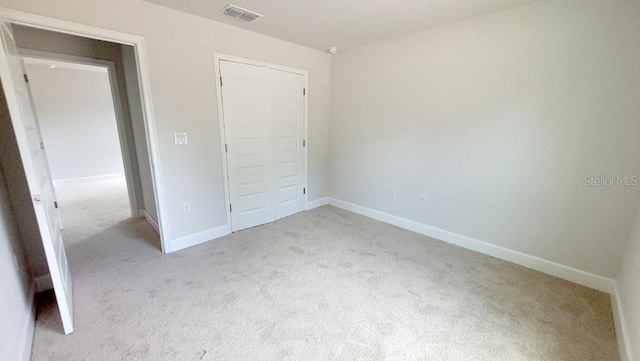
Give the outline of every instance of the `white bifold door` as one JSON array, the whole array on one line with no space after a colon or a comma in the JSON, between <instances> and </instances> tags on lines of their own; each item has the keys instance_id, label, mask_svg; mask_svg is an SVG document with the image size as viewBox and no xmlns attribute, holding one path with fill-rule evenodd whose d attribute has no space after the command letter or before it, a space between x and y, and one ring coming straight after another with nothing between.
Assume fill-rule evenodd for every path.
<instances>
[{"instance_id":1,"label":"white bifold door","mask_svg":"<svg viewBox=\"0 0 640 361\"><path fill-rule=\"evenodd\" d=\"M46 155L28 86L28 81L21 59L18 55L10 23L0 19L0 28L2 44L0 48L0 78L15 134L27 181L32 203L40 232L65 334L70 334L73 330L72 285L69 268L61 234L61 226L56 209L54 190Z\"/></svg>"},{"instance_id":2,"label":"white bifold door","mask_svg":"<svg viewBox=\"0 0 640 361\"><path fill-rule=\"evenodd\" d=\"M262 66L252 65L220 60L220 70L222 87L223 117L225 136L232 230L235 231L271 222L304 210L305 203L304 199L306 178L306 167L304 163L304 100L305 92L303 75Z\"/></svg>"}]
</instances>

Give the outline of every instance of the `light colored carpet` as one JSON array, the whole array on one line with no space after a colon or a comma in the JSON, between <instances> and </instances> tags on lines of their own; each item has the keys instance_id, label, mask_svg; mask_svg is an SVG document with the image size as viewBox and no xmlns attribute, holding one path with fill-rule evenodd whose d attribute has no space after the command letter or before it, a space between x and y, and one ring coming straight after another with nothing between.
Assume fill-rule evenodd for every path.
<instances>
[{"instance_id":1,"label":"light colored carpet","mask_svg":"<svg viewBox=\"0 0 640 361\"><path fill-rule=\"evenodd\" d=\"M64 241L67 246L75 243L92 242L92 236L122 221L131 217L131 213L125 176L119 177L110 177L92 181L88 180L80 182L62 182L55 188L65 228L63 232Z\"/></svg>"},{"instance_id":2,"label":"light colored carpet","mask_svg":"<svg viewBox=\"0 0 640 361\"><path fill-rule=\"evenodd\" d=\"M75 284L75 333L64 337L51 294L45 294L39 309L32 360L476 360L557 360L596 361L619 360L608 295L518 266L466 250L328 206L326 206L168 255L159 252L156 233L142 220L131 219L114 224L83 239L69 239L68 252ZM84 223L73 224L72 219L85 219L86 215L68 218L67 229L86 227Z\"/></svg>"}]
</instances>

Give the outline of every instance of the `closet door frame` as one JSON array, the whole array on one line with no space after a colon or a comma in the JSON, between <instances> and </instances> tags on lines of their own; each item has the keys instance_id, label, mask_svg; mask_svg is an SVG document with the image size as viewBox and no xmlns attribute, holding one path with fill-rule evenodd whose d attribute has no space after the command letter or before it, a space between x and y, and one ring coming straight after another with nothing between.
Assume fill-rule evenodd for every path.
<instances>
[{"instance_id":1,"label":"closet door frame","mask_svg":"<svg viewBox=\"0 0 640 361\"><path fill-rule=\"evenodd\" d=\"M222 85L220 65L220 61L226 61L249 65L260 66L271 69L293 73L303 76L304 82L304 90L305 94L303 98L304 104L303 113L303 140L305 144L303 148L304 155L303 158L303 182L305 190L304 199L304 211L309 210L310 206L308 200L309 191L308 184L308 151L309 147L308 132L308 96L309 92L308 81L308 71L255 60L221 53L214 52L214 67L216 90L219 129L220 137L220 147L223 169L223 178L226 208L227 229L231 232L232 227L231 222L230 189L226 151L226 137L223 113Z\"/></svg>"}]
</instances>

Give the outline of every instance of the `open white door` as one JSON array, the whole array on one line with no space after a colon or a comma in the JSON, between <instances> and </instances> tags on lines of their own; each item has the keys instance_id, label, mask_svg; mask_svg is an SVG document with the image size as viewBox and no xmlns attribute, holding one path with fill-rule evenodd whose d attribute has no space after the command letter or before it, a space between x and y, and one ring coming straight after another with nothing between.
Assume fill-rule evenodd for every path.
<instances>
[{"instance_id":1,"label":"open white door","mask_svg":"<svg viewBox=\"0 0 640 361\"><path fill-rule=\"evenodd\" d=\"M62 240L59 221L57 216L52 182L45 153L41 141L41 137L29 91L22 61L17 52L10 23L2 19L0 26L2 45L0 52L0 77L16 137L41 236L61 317L65 335L73 332L72 284L64 246Z\"/></svg>"},{"instance_id":2,"label":"open white door","mask_svg":"<svg viewBox=\"0 0 640 361\"><path fill-rule=\"evenodd\" d=\"M35 105L33 101L33 97L31 92L31 88L27 85L27 94L30 101L32 115L33 113L36 119L35 123L39 137L39 142L42 153L42 157L46 160L47 167L47 172L46 176L52 181L47 184L51 189L52 199L54 203L59 227L62 231L64 229L64 225L62 215L58 203L58 199L56 193L55 187L53 184L53 179L51 175L51 171L47 164L49 164L48 160L47 153L42 135L41 129L37 120L37 114ZM26 75L26 68L24 67L24 63L22 60L23 72Z\"/></svg>"}]
</instances>

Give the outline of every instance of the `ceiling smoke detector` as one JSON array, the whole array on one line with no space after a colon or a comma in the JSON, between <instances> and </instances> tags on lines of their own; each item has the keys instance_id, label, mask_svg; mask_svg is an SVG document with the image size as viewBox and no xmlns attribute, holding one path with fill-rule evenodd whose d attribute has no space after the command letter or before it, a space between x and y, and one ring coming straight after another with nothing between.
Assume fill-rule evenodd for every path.
<instances>
[{"instance_id":1,"label":"ceiling smoke detector","mask_svg":"<svg viewBox=\"0 0 640 361\"><path fill-rule=\"evenodd\" d=\"M336 47L330 47L326 50L331 54L336 54L338 52L338 48Z\"/></svg>"},{"instance_id":2,"label":"ceiling smoke detector","mask_svg":"<svg viewBox=\"0 0 640 361\"><path fill-rule=\"evenodd\" d=\"M229 4L220 12L226 15L233 17L246 22L252 22L264 16L263 15L241 7L231 4Z\"/></svg>"}]
</instances>

